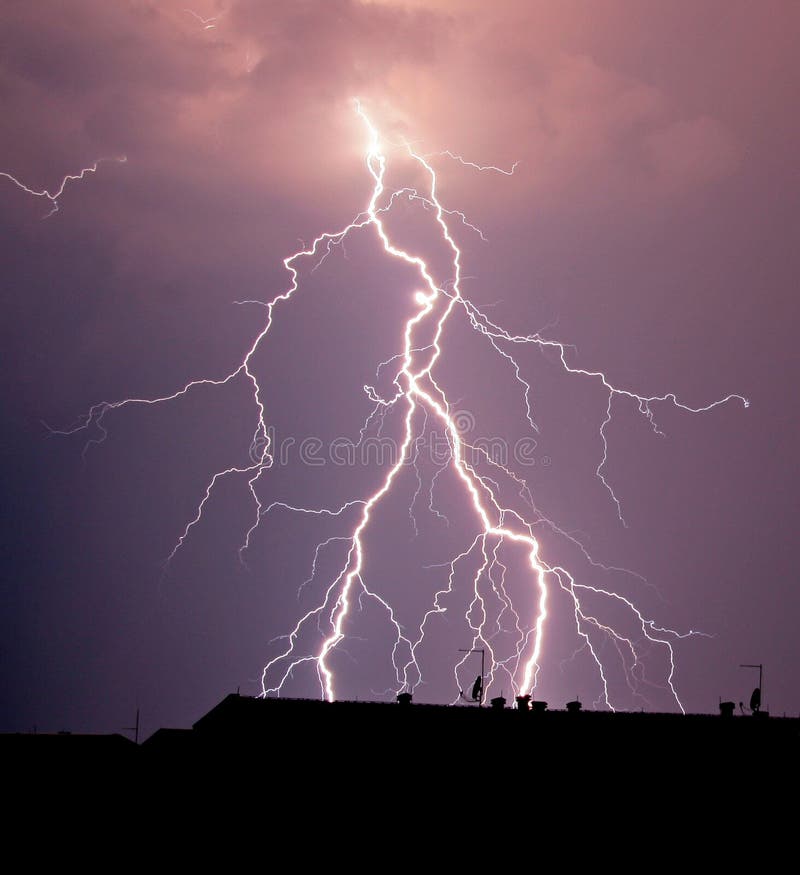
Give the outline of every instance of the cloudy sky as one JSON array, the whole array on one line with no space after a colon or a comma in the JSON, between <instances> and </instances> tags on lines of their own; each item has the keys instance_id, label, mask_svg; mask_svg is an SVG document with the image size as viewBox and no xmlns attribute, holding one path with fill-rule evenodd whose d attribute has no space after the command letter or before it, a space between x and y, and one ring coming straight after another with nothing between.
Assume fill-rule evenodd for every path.
<instances>
[{"instance_id":1,"label":"cloudy sky","mask_svg":"<svg viewBox=\"0 0 800 875\"><path fill-rule=\"evenodd\" d=\"M58 207L0 177L3 302L4 514L1 729L119 729L141 705L145 729L189 724L231 690L259 693L262 666L285 646L279 638L320 598L346 558L346 541L325 546L309 585L316 544L347 535L353 519L307 518L276 509L262 519L242 566L237 551L254 515L246 477L224 478L174 560L164 564L216 470L246 465L257 412L246 381L200 388L167 405L131 405L106 414L104 443L96 424L68 438L47 431L72 426L97 402L168 395L192 379L231 374L264 325L264 308L234 301L269 300L288 287L283 259L321 232L344 226L367 205L372 181L363 162L367 136L351 100L359 97L393 157L387 183L396 188L424 183L397 143L427 154L448 150L478 164L517 168L512 176L476 170L444 156L434 158L443 205L462 211L486 239L455 219L467 297L510 333L559 339L573 367L604 371L613 384L647 396L671 393L693 408L737 392L752 404L728 403L699 416L654 404L660 436L632 403L615 402L605 471L628 526L597 476L607 398L596 383L564 375L554 357L530 347L514 351L532 396L539 433L523 471L538 508L601 562L636 573L608 572L588 563L573 541L540 527L542 558L634 600L658 626L705 633L676 641L674 684L687 711L714 711L719 699L747 699L756 677L739 663L765 663L765 699L773 712L797 714L800 601L796 585L797 445L798 127L800 7L794 2L616 0L547 2L448 0L324 0L208 2L6 2L0 11L0 168L33 190L56 191L64 177L103 159L96 172L66 186ZM373 492L386 472L376 463L308 465L295 450L304 439L358 439L378 363L399 352L419 277L385 257L373 230L357 233L313 272L314 259L300 265L300 288L253 357L274 438L296 448L257 482L260 501L334 507ZM448 576L447 564L478 532L455 479L444 472L427 502L435 466L422 462L420 499L414 469L405 470L366 536L369 584L395 606L402 628L413 631ZM448 329L436 376L477 437L514 445L531 434L516 373L459 312ZM392 697L391 629L374 599L360 603L332 660L341 697ZM536 695L559 707L574 697L603 706L598 670L575 630L569 600L554 593ZM473 554L457 570L455 589L421 652L425 681L414 690L420 701L452 701L456 652L472 640L463 618L478 561ZM664 647L639 642L640 664L599 633L593 642L608 668L609 696L615 707L675 710ZM447 278L448 263L428 210L403 202L392 229ZM508 582L528 626L535 617L532 584L519 555L507 555ZM286 681L287 695L319 695L316 672L306 663ZM403 417L389 415L382 434L399 438Z\"/></svg>"}]
</instances>

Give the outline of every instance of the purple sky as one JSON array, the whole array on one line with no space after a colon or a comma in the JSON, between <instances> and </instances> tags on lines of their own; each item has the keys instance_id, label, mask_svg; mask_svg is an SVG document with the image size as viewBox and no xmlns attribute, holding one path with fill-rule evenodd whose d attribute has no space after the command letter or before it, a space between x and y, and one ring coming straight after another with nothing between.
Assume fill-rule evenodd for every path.
<instances>
[{"instance_id":1,"label":"purple sky","mask_svg":"<svg viewBox=\"0 0 800 875\"><path fill-rule=\"evenodd\" d=\"M320 540L347 533L348 526L276 511L262 520L242 569L236 551L254 515L243 477L224 480L165 574L162 566L216 470L246 463L256 414L245 383L202 389L161 407L127 407L106 415L107 441L80 455L89 433L52 437L41 422L64 429L98 401L169 394L196 377L221 377L234 370L263 324L264 309L236 300L272 298L288 285L282 259L319 233L346 225L367 203L371 181L363 163L366 136L349 100L358 95L388 139L504 167L521 161L513 177L478 173L446 159L436 159L443 205L463 210L489 241L458 225L466 295L505 329L561 339L575 368L602 369L615 385L700 406L735 392L751 399L697 415L654 404L662 438L632 404L615 403L605 474L621 502L627 529L595 472L603 452L599 434L607 398L595 384L561 374L554 358L533 348L515 350L541 430L526 477L538 506L604 564L627 567L648 580L593 570L569 543L542 530L541 555L574 571L577 579L626 594L660 625L708 633L676 642L675 685L688 711L714 711L719 698L745 700L755 681L738 663L764 662L766 703L774 713L798 713L800 597L796 588L797 416L798 136L800 10L795 2L492 2L322 0L290 3L196 1L195 13L218 17L208 29L179 2L121 2L25 3L4 3L0 33L0 167L34 189L49 188L98 158L126 157L65 188L58 213L42 221L51 206L0 178L5 426L1 729L119 729L142 707L145 730L191 723L230 690L260 692L260 669L342 566L342 541L325 548L315 581L298 594ZM299 294L275 313L275 326L253 360L277 439L355 437L371 406L361 387L375 383L375 365L399 351L418 279L383 255L373 232L361 232L312 274L304 262ZM444 475L434 494L449 526L426 507L431 468L423 466L416 536L407 510L417 478L407 469L367 535L368 581L397 607L402 624L412 630L446 578L447 564L478 532L455 480ZM437 377L456 408L474 416L474 436L515 441L531 436L514 370L470 329L462 311L448 327ZM293 453L258 481L260 500L332 506L373 492L384 473L378 465L308 467ZM576 696L591 704L601 693L597 671L571 626L568 602L554 596L536 695L559 707ZM377 698L393 686L385 616L367 599L333 658L341 697ZM452 701L454 650L471 642L462 617L475 564L465 564L447 614L426 644L420 701ZM664 684L664 649L643 647L638 696L627 687L622 658L605 642L612 698L620 708L676 709ZM392 228L443 271L446 265L428 213L408 206ZM518 555L509 557L508 579L531 620L530 577ZM284 688L288 695L318 695L316 675L307 665ZM409 162L399 161L389 184L409 184ZM400 435L400 416L386 421L386 435Z\"/></svg>"}]
</instances>

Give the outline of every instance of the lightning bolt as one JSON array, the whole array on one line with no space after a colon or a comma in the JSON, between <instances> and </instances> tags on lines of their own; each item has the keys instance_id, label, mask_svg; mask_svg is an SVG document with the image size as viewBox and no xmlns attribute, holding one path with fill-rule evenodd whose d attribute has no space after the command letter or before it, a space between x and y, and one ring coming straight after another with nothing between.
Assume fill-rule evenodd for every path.
<instances>
[{"instance_id":1,"label":"lightning bolt","mask_svg":"<svg viewBox=\"0 0 800 875\"><path fill-rule=\"evenodd\" d=\"M301 616L283 640L284 646L262 669L262 695L279 694L296 671L308 665L316 674L321 696L332 701L337 695L332 656L347 636L354 608L368 598L381 607L393 632L390 651L397 691L410 691L425 682L420 651L435 620L446 613L463 568L470 579L470 599L464 617L474 649L483 648L489 657L485 694L502 679L516 695L532 694L537 685L552 591L558 590L570 600L579 652L588 651L597 671L601 693L598 703L613 709L606 649L617 655L630 690L637 695L640 685L651 684L667 689L680 709L684 709L674 683L676 641L701 633L669 629L646 617L630 598L590 582L580 581L560 565L546 562L536 530L544 528L577 546L594 569L628 572L595 561L577 538L552 522L537 508L527 482L511 469L468 440L458 412L434 374L442 355L445 324L460 317L507 363L520 387L526 420L533 433L539 432L533 410L532 387L514 353L518 347L531 346L554 355L566 375L595 382L607 398L606 414L599 428L599 458L596 473L624 524L622 506L604 472L608 456L607 426L612 422L612 405L632 404L658 432L652 407L664 402L690 413L703 413L735 400L748 407L747 399L735 393L697 408L679 401L675 394L647 395L613 384L602 371L575 367L570 361L570 345L537 334L517 334L504 329L462 293L462 254L450 226L454 221L484 237L462 212L444 208L439 198L434 159L453 160L477 172L513 176L516 164L509 169L473 163L450 151L421 154L406 142L402 151L426 181L425 188L386 189L388 159L379 132L357 100L354 108L368 135L364 163L372 183L369 201L353 221L336 231L324 232L282 261L289 277L288 286L269 301L242 301L238 304L257 304L265 310L265 322L239 364L227 376L193 379L178 390L156 398L133 398L96 404L61 435L96 429L83 450L106 439L105 416L126 406L164 404L200 387L217 388L242 380L253 390L254 422L248 461L214 473L202 493L194 517L184 526L167 561L187 542L220 480L238 476L246 479L254 513L238 553L243 560L262 518L277 511L342 521L343 531L316 544L310 573L297 595L317 577L320 552L336 542L346 544L346 555L316 605ZM392 392L383 396L375 386L363 386L372 408L359 432L359 444L376 421L381 429L387 412L400 410L403 424L399 452L374 492L332 508L306 508L275 501L265 506L259 496L259 480L274 464L262 389L251 363L255 352L271 332L276 312L299 291L299 263L311 259L315 271L351 234L371 232L387 258L407 264L419 278L402 331L402 350L377 365L376 386L384 369L390 369ZM428 509L442 521L450 522L434 508L434 487L445 469L458 481L476 524L468 545L447 563L447 583L437 591L413 633L405 632L389 599L369 587L364 576L366 541L375 509L393 489L405 465L416 467L417 487L408 512L416 532L414 506L424 487L418 464L419 441L433 422L443 429L448 449L430 483ZM448 276L439 283L426 259L392 240L384 218L401 199L422 207L433 221L441 248L448 254ZM508 559L522 560L528 569L527 601L534 609L517 608L506 581ZM663 650L669 668L659 684L645 677L642 648ZM501 483L511 484L525 506L519 510L503 500ZM453 665L455 688L461 690L460 674L468 657L467 653ZM604 616L610 612L624 617L612 623Z\"/></svg>"},{"instance_id":2,"label":"lightning bolt","mask_svg":"<svg viewBox=\"0 0 800 875\"><path fill-rule=\"evenodd\" d=\"M46 189L37 190L30 187L8 172L0 171L0 177L7 179L24 192L35 197L43 198L50 202L51 208L42 218L46 219L60 211L59 200L68 184L72 182L83 180L87 175L96 173L100 164L107 162L127 163L127 156L121 156L116 158L100 158L87 167L82 169L78 173L65 175L56 190L52 192Z\"/></svg>"},{"instance_id":3,"label":"lightning bolt","mask_svg":"<svg viewBox=\"0 0 800 875\"><path fill-rule=\"evenodd\" d=\"M216 26L215 22L219 19L220 15L208 17L204 17L190 9L184 9L184 12L190 15L198 21L203 30L207 30L214 29Z\"/></svg>"}]
</instances>

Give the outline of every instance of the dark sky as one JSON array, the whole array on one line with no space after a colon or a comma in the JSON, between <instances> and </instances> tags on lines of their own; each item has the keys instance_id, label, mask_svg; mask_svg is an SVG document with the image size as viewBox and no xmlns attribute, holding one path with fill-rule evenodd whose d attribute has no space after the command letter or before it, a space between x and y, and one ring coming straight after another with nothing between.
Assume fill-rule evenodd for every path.
<instances>
[{"instance_id":1,"label":"dark sky","mask_svg":"<svg viewBox=\"0 0 800 875\"><path fill-rule=\"evenodd\" d=\"M746 699L756 678L738 664L764 662L766 704L776 713L800 711L796 541L799 430L797 412L798 130L800 7L794 2L604 0L600 2L414 1L196 2L198 16L219 16L208 29L179 2L5 2L0 11L0 167L34 189L49 188L96 159L127 156L66 187L57 214L42 220L51 205L0 178L4 368L1 729L113 730L130 725L138 702L147 733L162 725L189 725L230 690L259 693L262 667L342 566L343 541L323 549L314 581L297 597L320 541L347 533L347 523L274 511L262 520L242 568L236 552L254 514L244 477L225 479L168 569L163 565L216 470L247 463L256 412L245 382L201 388L168 405L125 407L106 416L107 440L81 454L96 429L69 437L50 435L43 424L65 429L98 401L169 394L194 378L231 373L263 325L264 308L233 301L272 298L288 285L282 259L320 232L347 224L367 203L371 181L363 164L366 135L349 101L357 95L391 141L407 138L423 153L449 149L479 163L518 167L513 177L480 173L438 157L441 201L481 227L488 242L458 225L467 296L513 334L542 333L567 343L570 362L647 396L672 392L696 408L734 392L750 398L698 415L655 404L661 437L632 404L615 403L605 474L621 502L627 529L597 477L606 397L596 384L562 374L554 357L531 348L514 350L532 395L540 435L526 477L539 508L605 564L629 568L647 580L592 568L569 541L541 529L541 555L587 583L624 593L659 625L707 634L676 641L674 682L687 711L715 711L718 699ZM383 255L373 232L362 232L313 272L303 263L300 288L253 359L277 439L355 437L371 406L363 391L379 362L399 352L418 278ZM367 533L365 578L396 607L402 625L412 631L447 578L447 564L479 531L454 478L442 475L434 496L449 525L426 507L432 467L423 465L416 535L408 511L417 478L406 469ZM437 377L454 404L475 419L474 436L516 442L530 435L514 370L469 328L462 311L448 327ZM384 472L378 465L308 466L293 453L258 481L261 501L334 506L374 491ZM342 698L388 697L394 687L386 615L366 598L332 659ZM536 695L559 707L576 696L591 704L602 693L596 667L576 636L569 601L554 591ZM421 654L427 682L414 691L420 701L451 702L456 648L471 646L463 614L476 558L460 568L454 593ZM641 647L638 666L597 636L616 707L675 710L663 647ZM428 213L408 206L397 215L397 234L439 265L445 265ZM534 617L530 578L519 555L510 553L507 580L528 620ZM288 695L318 695L316 675L306 664L285 685ZM401 161L391 185L420 183ZM385 434L398 437L401 418L386 418Z\"/></svg>"}]
</instances>

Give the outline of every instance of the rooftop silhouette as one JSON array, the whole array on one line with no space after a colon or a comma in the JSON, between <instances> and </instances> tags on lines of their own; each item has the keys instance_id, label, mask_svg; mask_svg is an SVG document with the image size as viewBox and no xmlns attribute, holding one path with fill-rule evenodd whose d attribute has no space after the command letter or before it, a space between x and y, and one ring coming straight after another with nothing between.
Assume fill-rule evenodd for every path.
<instances>
[{"instance_id":1,"label":"rooftop silhouette","mask_svg":"<svg viewBox=\"0 0 800 875\"><path fill-rule=\"evenodd\" d=\"M544 751L562 761L623 755L643 763L670 757L685 764L692 762L726 768L745 759L754 761L766 754L797 760L800 749L800 718L770 718L765 712L737 713L733 702L720 702L718 714L696 715L595 711L578 701L567 702L564 709L550 709L547 703L522 695L511 708L501 696L481 708L477 704L451 706L414 703L412 694L399 694L396 702L348 701L248 697L236 693L227 696L190 728L161 728L138 746L121 735L23 734L0 735L0 750L22 761L49 763L185 763L204 764L280 754L281 761L301 770L319 766L320 758L341 757L357 770L364 767L365 755L373 767L385 767L400 756L423 776L426 769L449 764L457 768L481 749L484 759L522 761L534 751Z\"/></svg>"}]
</instances>

